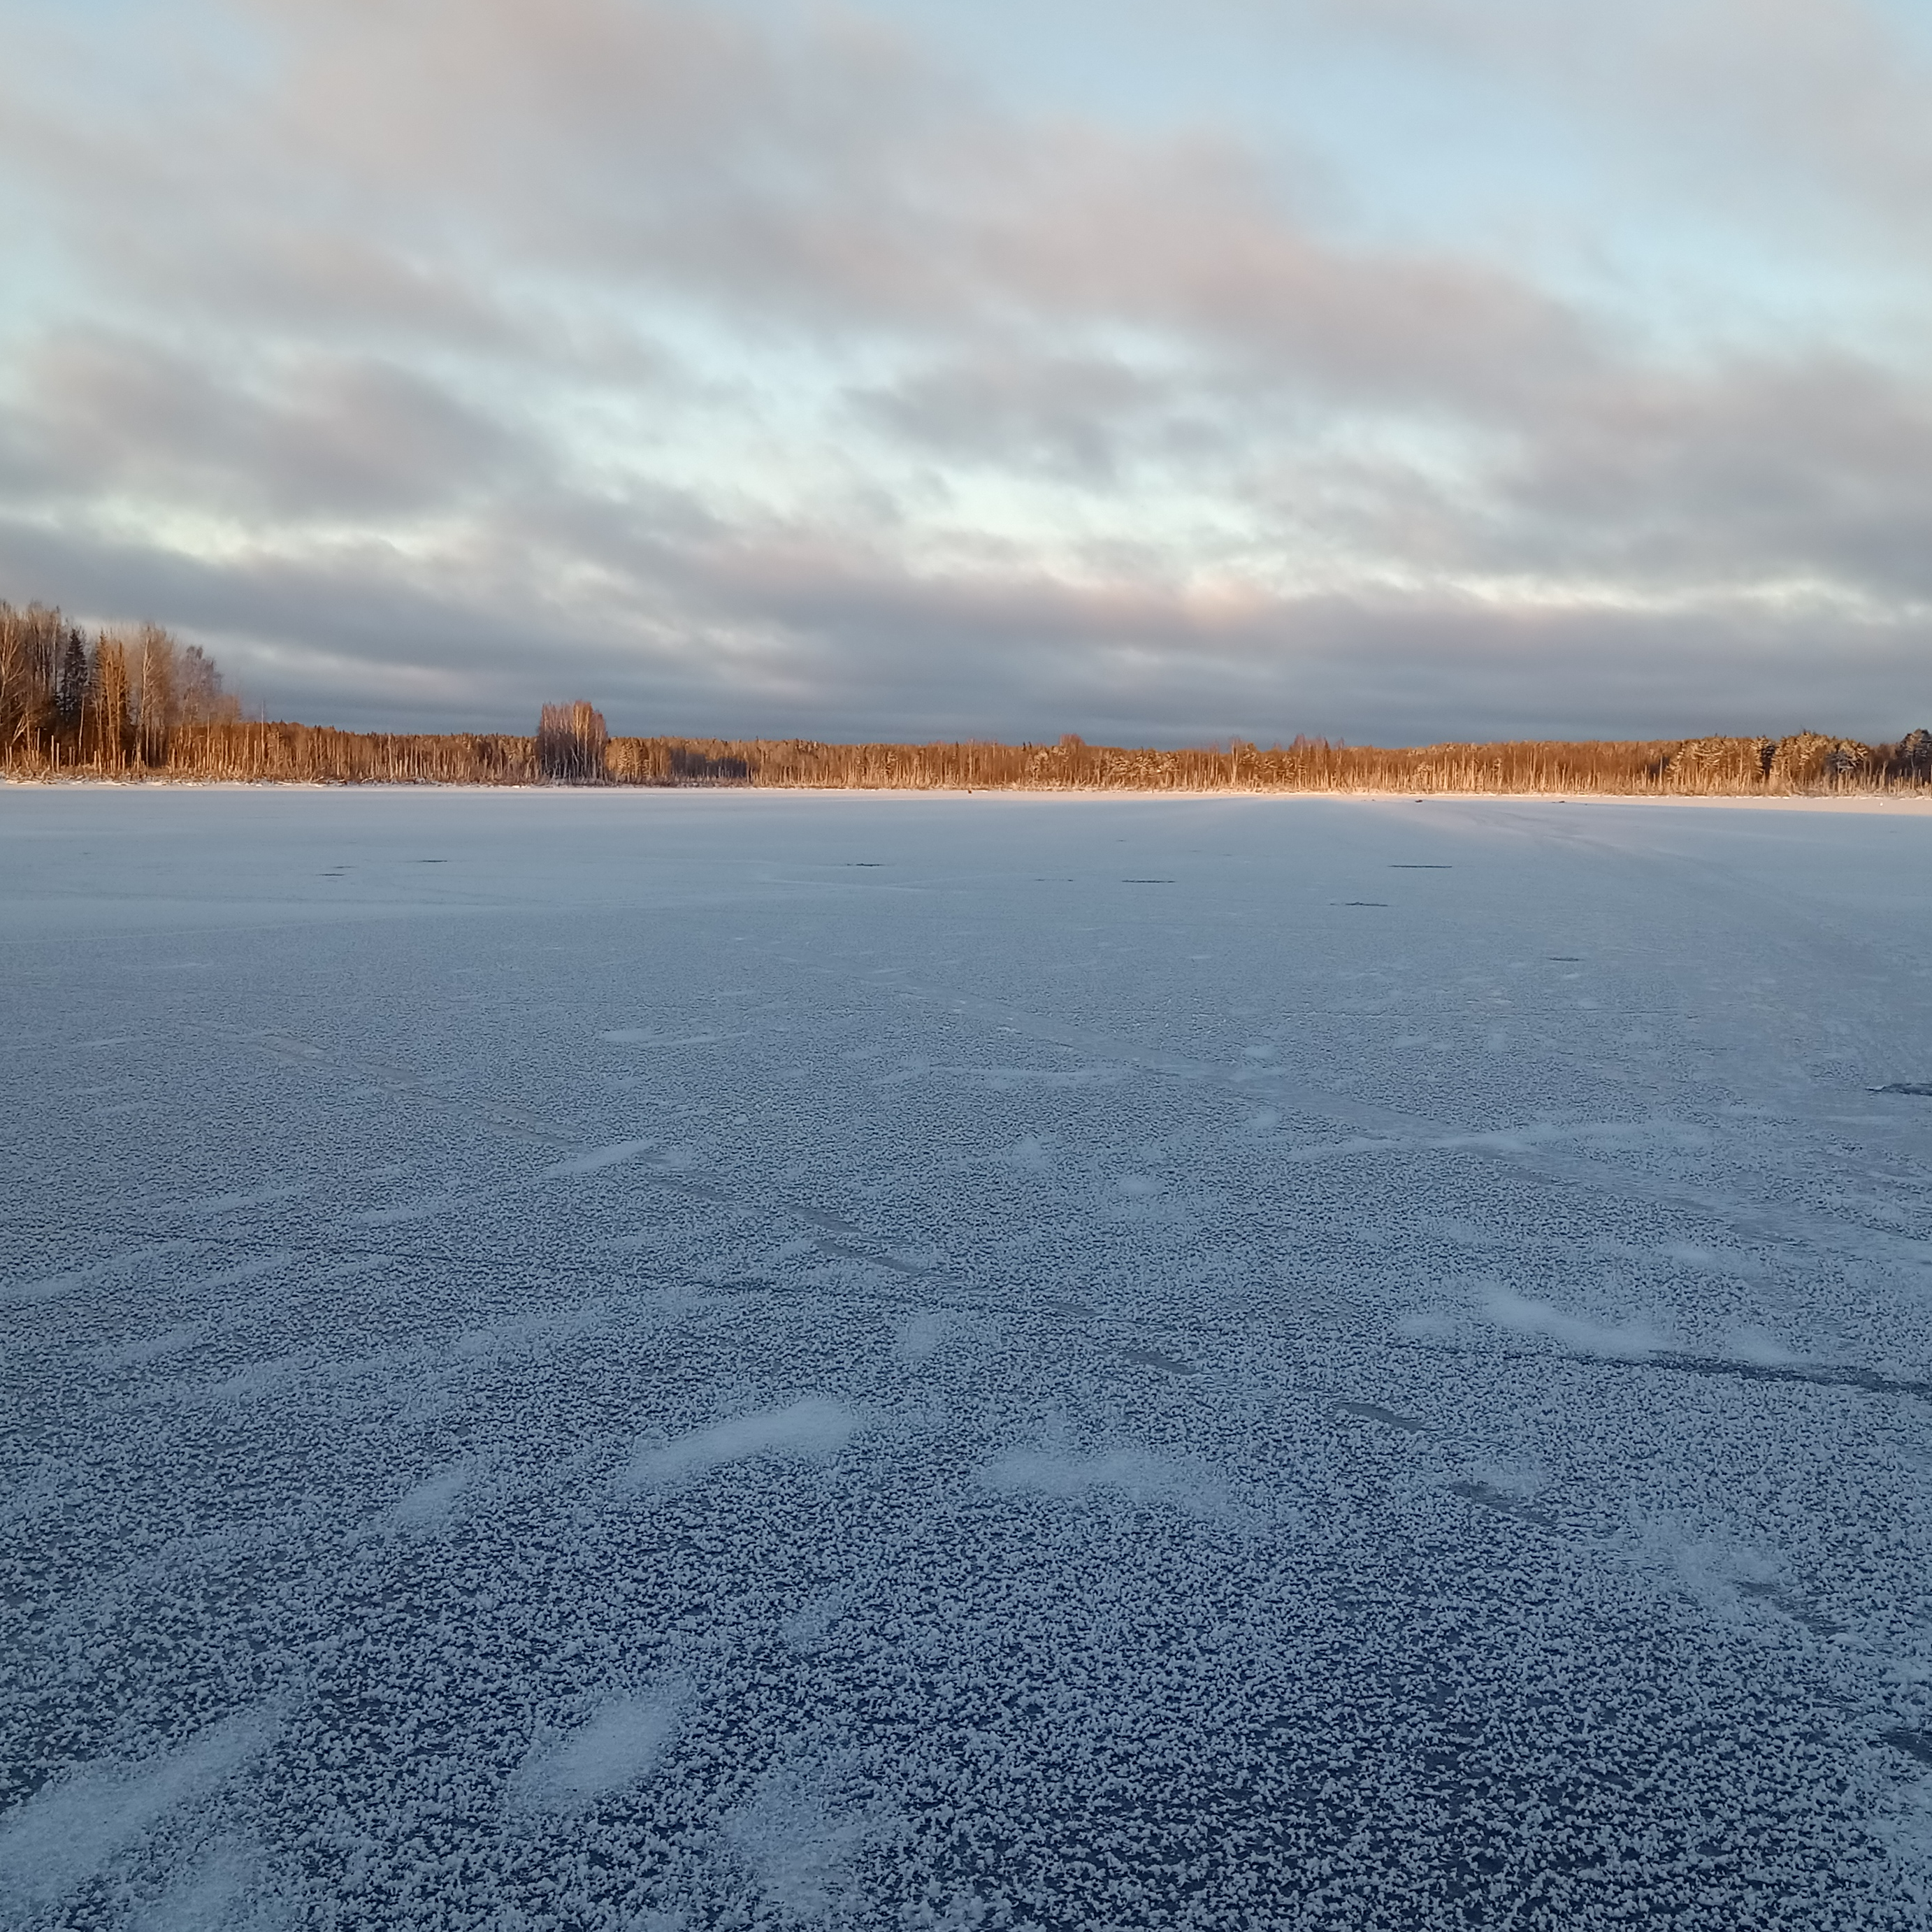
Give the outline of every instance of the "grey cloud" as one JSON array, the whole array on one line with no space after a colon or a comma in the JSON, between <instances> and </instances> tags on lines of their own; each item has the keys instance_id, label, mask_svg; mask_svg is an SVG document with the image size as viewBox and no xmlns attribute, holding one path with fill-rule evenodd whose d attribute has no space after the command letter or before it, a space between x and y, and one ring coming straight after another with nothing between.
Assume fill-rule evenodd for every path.
<instances>
[{"instance_id":1,"label":"grey cloud","mask_svg":"<svg viewBox=\"0 0 1932 1932\"><path fill-rule=\"evenodd\" d=\"M112 609L166 608L251 678L316 698L334 688L338 722L435 728L525 728L540 701L582 694L604 704L615 730L850 737L970 734L1048 737L1076 728L1096 739L1176 743L1238 734L1267 741L1303 730L1387 742L1572 734L1580 711L1598 734L1644 736L1814 727L1880 738L1932 718L1932 668L1909 624L1857 626L1736 608L1674 614L1498 607L1450 595L1214 598L1159 588L1096 590L1016 573L992 579L916 576L883 556L796 534L789 546L686 540L635 548L630 578L608 602L592 587L566 599L372 555L215 565L127 543L65 539L22 521L0 519L0 572L29 577L83 612L91 592ZM291 646L291 612L313 613Z\"/></svg>"},{"instance_id":2,"label":"grey cloud","mask_svg":"<svg viewBox=\"0 0 1932 1932\"><path fill-rule=\"evenodd\" d=\"M188 356L126 335L91 331L40 345L22 370L24 398L9 412L18 490L24 449L38 457L32 481L54 496L84 496L104 490L149 489L176 508L190 504L296 514L347 511L364 514L455 506L516 458L529 464L530 446L416 371L375 360L301 354L244 382Z\"/></svg>"},{"instance_id":3,"label":"grey cloud","mask_svg":"<svg viewBox=\"0 0 1932 1932\"><path fill-rule=\"evenodd\" d=\"M1869 364L1824 357L1780 364L1742 364L1696 379L1630 375L1586 398L1545 429L1501 484L1510 505L1508 528L1521 554L1654 584L1815 577L1878 596L1932 599L1932 387Z\"/></svg>"},{"instance_id":4,"label":"grey cloud","mask_svg":"<svg viewBox=\"0 0 1932 1932\"><path fill-rule=\"evenodd\" d=\"M1492 262L1340 246L1300 224L1253 155L1207 136L1127 138L1077 122L1020 122L974 99L890 36L844 25L774 41L724 13L656 1L567 0L543 10L485 0L385 14L380 62L368 58L371 16L320 5L252 8L284 35L277 91L196 112L181 129L55 122L23 98L15 142L86 185L68 218L97 231L95 261L109 279L212 312L240 299L284 327L298 302L323 321L358 307L371 322L482 338L519 327L501 296L464 286L466 255L500 283L508 262L564 280L720 304L734 328L922 334L944 340L1022 318L1044 329L1145 328L1238 357L1247 381L1315 382L1390 404L1516 395L1562 380L1596 353L1589 328L1571 309ZM150 206L167 248L127 209ZM170 151L158 182L144 165L154 146Z\"/></svg>"},{"instance_id":5,"label":"grey cloud","mask_svg":"<svg viewBox=\"0 0 1932 1932\"><path fill-rule=\"evenodd\" d=\"M948 358L933 358L895 382L853 389L849 402L863 418L948 460L978 460L1021 473L1036 470L1103 483L1115 477L1124 464L1150 456L1198 456L1231 440L1221 402L1197 373L1152 372L1106 354L1084 356L987 344Z\"/></svg>"},{"instance_id":6,"label":"grey cloud","mask_svg":"<svg viewBox=\"0 0 1932 1932\"><path fill-rule=\"evenodd\" d=\"M1883 736L1909 728L1900 713L1932 712L1932 664L1916 651L1919 629L1907 620L1845 628L1828 616L1768 614L1744 604L1671 611L1502 604L1450 593L1219 596L1155 586L1095 588L1037 577L925 578L826 546L818 554L713 553L685 561L680 589L689 608L757 614L824 682L806 710L870 717L877 729L926 729L946 716L970 718L976 730L1041 735L1056 718L1096 734L1183 742L1234 732L1265 739L1303 730L1406 742L1461 737L1574 736L1580 706L1601 735L1680 736L1726 729L1798 730L1804 719L1846 719L1828 728Z\"/></svg>"},{"instance_id":7,"label":"grey cloud","mask_svg":"<svg viewBox=\"0 0 1932 1932\"><path fill-rule=\"evenodd\" d=\"M511 302L466 271L461 262L414 257L404 244L370 232L302 229L284 219L242 222L189 256L177 245L158 245L154 236L120 250L119 275L173 304L241 317L317 342L346 338L366 345L374 340L403 355L427 348L442 353L537 356L554 350L557 338L533 303Z\"/></svg>"},{"instance_id":8,"label":"grey cloud","mask_svg":"<svg viewBox=\"0 0 1932 1932\"><path fill-rule=\"evenodd\" d=\"M1285 9L1225 0L1224 14L1247 16L1267 34L1293 21L1349 37L1378 36L1406 56L1449 59L1500 92L1514 85L1588 122L1621 170L1652 174L1818 250L1894 248L1901 229L1923 239L1932 217L1932 122L1925 106L1932 82L1932 48L1882 0L1628 0L1612 8L1550 7L1541 0L1304 0Z\"/></svg>"}]
</instances>

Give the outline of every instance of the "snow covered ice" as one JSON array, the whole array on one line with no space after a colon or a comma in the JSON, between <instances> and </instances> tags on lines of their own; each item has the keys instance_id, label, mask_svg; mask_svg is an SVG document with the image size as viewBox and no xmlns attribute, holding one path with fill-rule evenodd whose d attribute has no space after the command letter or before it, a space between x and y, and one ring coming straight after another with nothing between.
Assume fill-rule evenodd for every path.
<instances>
[{"instance_id":1,"label":"snow covered ice","mask_svg":"<svg viewBox=\"0 0 1932 1932\"><path fill-rule=\"evenodd\" d=\"M10 1927L948 1928L1923 1927L1932 1906L1932 1097L1873 1089L1932 1081L1932 815L1606 802L9 789L0 796L0 1064L5 1083L0 1565L0 1924Z\"/></svg>"}]
</instances>

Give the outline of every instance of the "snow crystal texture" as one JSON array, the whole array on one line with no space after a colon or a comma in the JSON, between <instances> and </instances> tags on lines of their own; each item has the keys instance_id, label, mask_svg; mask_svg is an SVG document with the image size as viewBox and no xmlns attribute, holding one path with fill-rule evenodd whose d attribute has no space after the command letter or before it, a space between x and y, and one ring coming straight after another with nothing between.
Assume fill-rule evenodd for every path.
<instances>
[{"instance_id":1,"label":"snow crystal texture","mask_svg":"<svg viewBox=\"0 0 1932 1932\"><path fill-rule=\"evenodd\" d=\"M0 1927L1186 1928L1924 1927L1932 1916L1932 819L1598 803L14 788L0 794Z\"/></svg>"}]
</instances>

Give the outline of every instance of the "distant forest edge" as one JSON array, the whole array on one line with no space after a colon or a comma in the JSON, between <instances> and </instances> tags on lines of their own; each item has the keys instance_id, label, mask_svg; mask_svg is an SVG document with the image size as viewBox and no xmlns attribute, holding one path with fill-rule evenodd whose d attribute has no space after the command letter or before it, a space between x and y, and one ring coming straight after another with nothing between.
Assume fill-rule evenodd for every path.
<instances>
[{"instance_id":1,"label":"distant forest edge","mask_svg":"<svg viewBox=\"0 0 1932 1932\"><path fill-rule=\"evenodd\" d=\"M1298 737L1289 746L1172 750L1093 746L1070 735L1053 746L973 742L918 745L608 736L602 716L587 704L544 706L536 735L367 734L245 718L208 655L152 624L86 635L52 609L0 604L0 773L10 778L355 784L564 784L904 789L1772 795L1886 792L1932 788L1932 731L1918 728L1894 743L1871 745L1808 731L1784 738L1710 737L1671 741L1448 744L1394 750Z\"/></svg>"}]
</instances>

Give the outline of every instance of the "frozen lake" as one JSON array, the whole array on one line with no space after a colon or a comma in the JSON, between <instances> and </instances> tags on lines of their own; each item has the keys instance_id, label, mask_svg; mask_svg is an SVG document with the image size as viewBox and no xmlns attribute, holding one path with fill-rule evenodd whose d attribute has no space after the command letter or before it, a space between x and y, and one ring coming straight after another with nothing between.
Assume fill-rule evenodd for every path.
<instances>
[{"instance_id":1,"label":"frozen lake","mask_svg":"<svg viewBox=\"0 0 1932 1932\"><path fill-rule=\"evenodd\" d=\"M1599 802L8 789L0 792L0 1032L5 1250L0 1269L0 1925L950 1928L1925 1926L1932 1901L1932 1097L1870 1090L1932 1080L1932 817Z\"/></svg>"}]
</instances>

